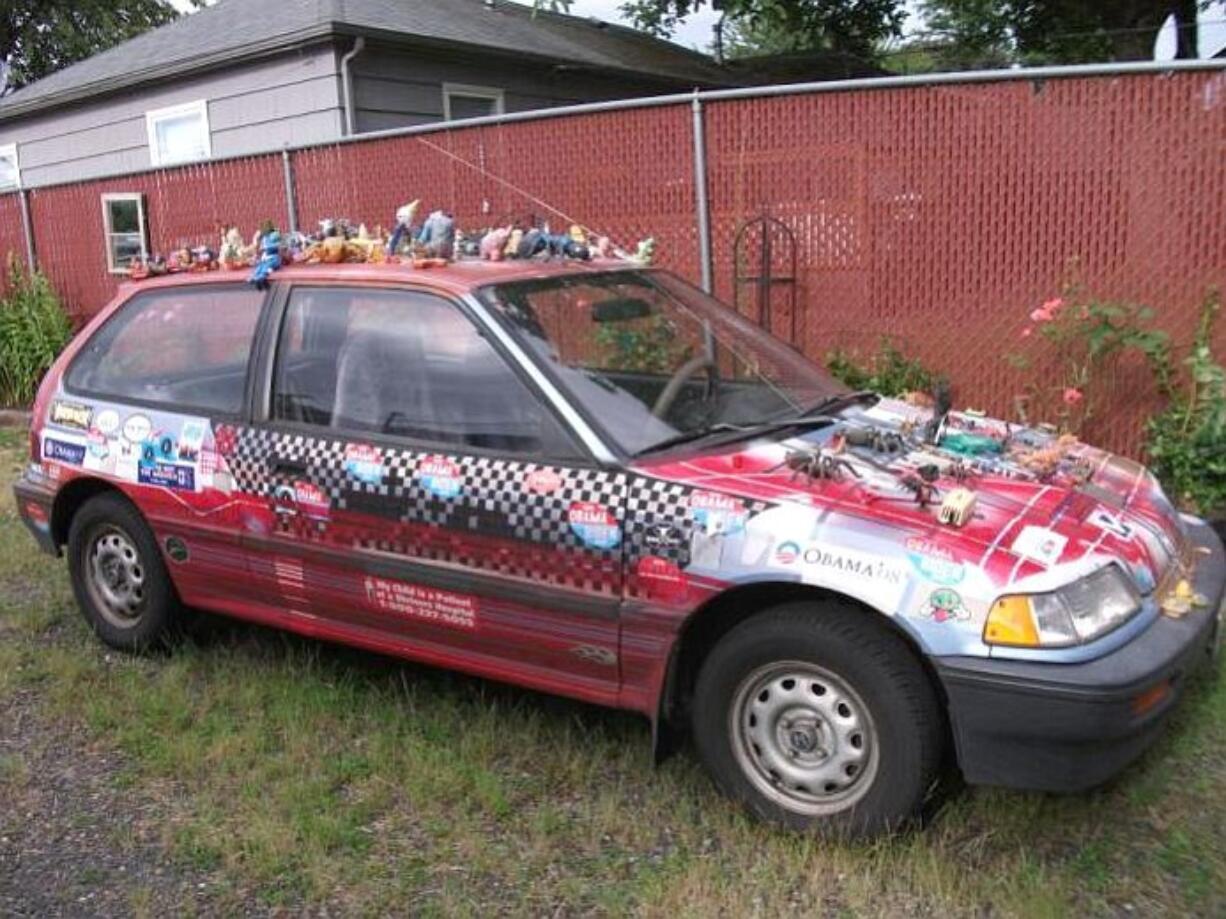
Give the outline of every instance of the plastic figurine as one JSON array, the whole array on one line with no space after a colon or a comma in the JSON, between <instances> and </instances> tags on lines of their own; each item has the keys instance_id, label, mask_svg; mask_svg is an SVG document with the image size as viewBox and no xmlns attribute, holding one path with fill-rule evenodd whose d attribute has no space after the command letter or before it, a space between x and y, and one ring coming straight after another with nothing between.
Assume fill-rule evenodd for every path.
<instances>
[{"instance_id":1,"label":"plastic figurine","mask_svg":"<svg viewBox=\"0 0 1226 919\"><path fill-rule=\"evenodd\" d=\"M576 241L572 235L566 234L552 234L545 237L548 252L551 257L566 258L581 260L587 260L591 257L589 247L583 242Z\"/></svg>"},{"instance_id":2,"label":"plastic figurine","mask_svg":"<svg viewBox=\"0 0 1226 919\"><path fill-rule=\"evenodd\" d=\"M638 243L633 260L648 266L652 264L655 252L655 241L653 237L648 237Z\"/></svg>"},{"instance_id":3,"label":"plastic figurine","mask_svg":"<svg viewBox=\"0 0 1226 919\"><path fill-rule=\"evenodd\" d=\"M218 268L214 251L206 246L202 246L192 250L191 255L190 270L196 272L204 272Z\"/></svg>"},{"instance_id":4,"label":"plastic figurine","mask_svg":"<svg viewBox=\"0 0 1226 919\"><path fill-rule=\"evenodd\" d=\"M511 231L507 239L506 245L504 249L504 256L507 258L517 258L522 240L525 232L519 227L515 227Z\"/></svg>"},{"instance_id":5,"label":"plastic figurine","mask_svg":"<svg viewBox=\"0 0 1226 919\"><path fill-rule=\"evenodd\" d=\"M224 228L221 238L219 250L219 263L223 268L236 269L245 266L248 260L248 255L241 236L236 227L231 225Z\"/></svg>"},{"instance_id":6,"label":"plastic figurine","mask_svg":"<svg viewBox=\"0 0 1226 919\"><path fill-rule=\"evenodd\" d=\"M512 227L505 227L492 229L483 236L480 242L480 255L484 260L500 261L504 258L505 252Z\"/></svg>"},{"instance_id":7,"label":"plastic figurine","mask_svg":"<svg viewBox=\"0 0 1226 919\"><path fill-rule=\"evenodd\" d=\"M406 236L411 237L411 231L413 219L420 204L420 200L413 200L397 209L395 216L395 225L387 249L388 255L396 255L400 250L401 244L405 241Z\"/></svg>"},{"instance_id":8,"label":"plastic figurine","mask_svg":"<svg viewBox=\"0 0 1226 919\"><path fill-rule=\"evenodd\" d=\"M429 215L423 225L417 239L424 249L426 257L448 259L453 256L455 239L455 221L451 215L441 210L436 210Z\"/></svg>"},{"instance_id":9,"label":"plastic figurine","mask_svg":"<svg viewBox=\"0 0 1226 919\"><path fill-rule=\"evenodd\" d=\"M516 257L520 259L528 259L548 249L548 237L545 231L537 228L532 228L522 233L516 253Z\"/></svg>"},{"instance_id":10,"label":"plastic figurine","mask_svg":"<svg viewBox=\"0 0 1226 919\"><path fill-rule=\"evenodd\" d=\"M612 242L608 236L600 236L595 239L592 249L595 257L603 259L608 259L613 257L614 253L614 248Z\"/></svg>"},{"instance_id":11,"label":"plastic figurine","mask_svg":"<svg viewBox=\"0 0 1226 919\"><path fill-rule=\"evenodd\" d=\"M274 229L262 234L260 238L260 256L248 278L248 282L260 290L268 289L268 276L274 271L280 268L282 264L281 249L281 235Z\"/></svg>"}]
</instances>

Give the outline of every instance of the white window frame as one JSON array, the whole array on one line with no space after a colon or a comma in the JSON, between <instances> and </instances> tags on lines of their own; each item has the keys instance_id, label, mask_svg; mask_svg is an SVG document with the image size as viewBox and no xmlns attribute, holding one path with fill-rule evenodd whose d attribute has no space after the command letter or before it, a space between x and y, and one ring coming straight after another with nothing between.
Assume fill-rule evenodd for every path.
<instances>
[{"instance_id":1,"label":"white window frame","mask_svg":"<svg viewBox=\"0 0 1226 919\"><path fill-rule=\"evenodd\" d=\"M12 159L15 175L15 180L13 184L9 185L0 185L0 192L4 192L18 190L22 187L18 147L16 143L0 145L0 158Z\"/></svg>"},{"instance_id":2,"label":"white window frame","mask_svg":"<svg viewBox=\"0 0 1226 919\"><path fill-rule=\"evenodd\" d=\"M186 115L198 115L203 125L204 133L204 155L200 159L206 160L211 158L211 130L209 121L207 100L202 99L190 102L148 111L146 117L147 134L151 160L153 166L162 166L201 161L193 158L178 159L163 157L159 148L157 133L157 125L161 121Z\"/></svg>"},{"instance_id":3,"label":"white window frame","mask_svg":"<svg viewBox=\"0 0 1226 919\"><path fill-rule=\"evenodd\" d=\"M505 95L504 90L498 88L454 83L443 83L444 120L449 121L453 120L451 112L451 99L452 95L487 99L494 102L494 115L500 115L505 113Z\"/></svg>"},{"instance_id":4,"label":"white window frame","mask_svg":"<svg viewBox=\"0 0 1226 919\"><path fill-rule=\"evenodd\" d=\"M142 259L148 259L148 234L146 220L144 197L142 193L103 193L101 197L105 249L109 273L126 275L130 271L128 266L117 266L114 262L114 254L111 237L131 235L127 233L117 233L112 230L109 204L117 202L136 201L137 207Z\"/></svg>"}]
</instances>

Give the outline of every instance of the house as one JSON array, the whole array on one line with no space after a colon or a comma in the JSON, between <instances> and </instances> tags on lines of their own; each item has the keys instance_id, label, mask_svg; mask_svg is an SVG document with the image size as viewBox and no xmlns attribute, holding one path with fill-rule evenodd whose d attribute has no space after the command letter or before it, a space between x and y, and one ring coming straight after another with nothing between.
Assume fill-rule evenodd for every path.
<instances>
[{"instance_id":1,"label":"house","mask_svg":"<svg viewBox=\"0 0 1226 919\"><path fill-rule=\"evenodd\" d=\"M732 79L706 56L627 28L497 0L222 0L210 6L50 75L0 100L0 190L20 184L29 188L194 161L332 141L351 134L583 102L726 86Z\"/></svg>"}]
</instances>

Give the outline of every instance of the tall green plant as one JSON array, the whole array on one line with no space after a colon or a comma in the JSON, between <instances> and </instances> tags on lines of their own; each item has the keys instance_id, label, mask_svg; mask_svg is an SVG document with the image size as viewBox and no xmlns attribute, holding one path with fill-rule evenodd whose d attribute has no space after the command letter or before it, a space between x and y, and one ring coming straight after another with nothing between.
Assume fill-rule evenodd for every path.
<instances>
[{"instance_id":1,"label":"tall green plant","mask_svg":"<svg viewBox=\"0 0 1226 919\"><path fill-rule=\"evenodd\" d=\"M71 337L71 324L56 294L47 278L39 272L28 272L16 256L10 255L7 268L8 294L0 300L0 406L24 407L32 402L41 378Z\"/></svg>"},{"instance_id":2,"label":"tall green plant","mask_svg":"<svg viewBox=\"0 0 1226 919\"><path fill-rule=\"evenodd\" d=\"M912 392L929 392L934 386L937 377L918 359L908 357L887 337L883 337L876 352L864 360L858 352L837 348L827 353L825 363L830 373L843 383L855 390L869 390L887 396L897 396Z\"/></svg>"},{"instance_id":3,"label":"tall green plant","mask_svg":"<svg viewBox=\"0 0 1226 919\"><path fill-rule=\"evenodd\" d=\"M1206 515L1226 513L1226 371L1214 358L1211 346L1213 328L1220 311L1220 298L1215 290L1209 294L1203 306L1196 336L1189 354L1182 362L1187 369L1181 380L1170 387L1171 400L1165 411L1151 418L1147 426L1147 450L1151 467L1173 499L1187 509Z\"/></svg>"}]
</instances>

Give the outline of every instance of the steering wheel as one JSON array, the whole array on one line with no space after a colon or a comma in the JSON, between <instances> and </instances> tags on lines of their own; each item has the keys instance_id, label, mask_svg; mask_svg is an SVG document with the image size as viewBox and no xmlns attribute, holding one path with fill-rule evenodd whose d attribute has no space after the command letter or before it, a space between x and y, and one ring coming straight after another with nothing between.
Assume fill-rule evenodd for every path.
<instances>
[{"instance_id":1,"label":"steering wheel","mask_svg":"<svg viewBox=\"0 0 1226 919\"><path fill-rule=\"evenodd\" d=\"M717 369L714 359L710 355L702 354L691 358L676 370L656 400L652 408L652 413L655 417L663 419L675 401L688 379L701 370L706 370L713 384L716 377Z\"/></svg>"}]
</instances>

